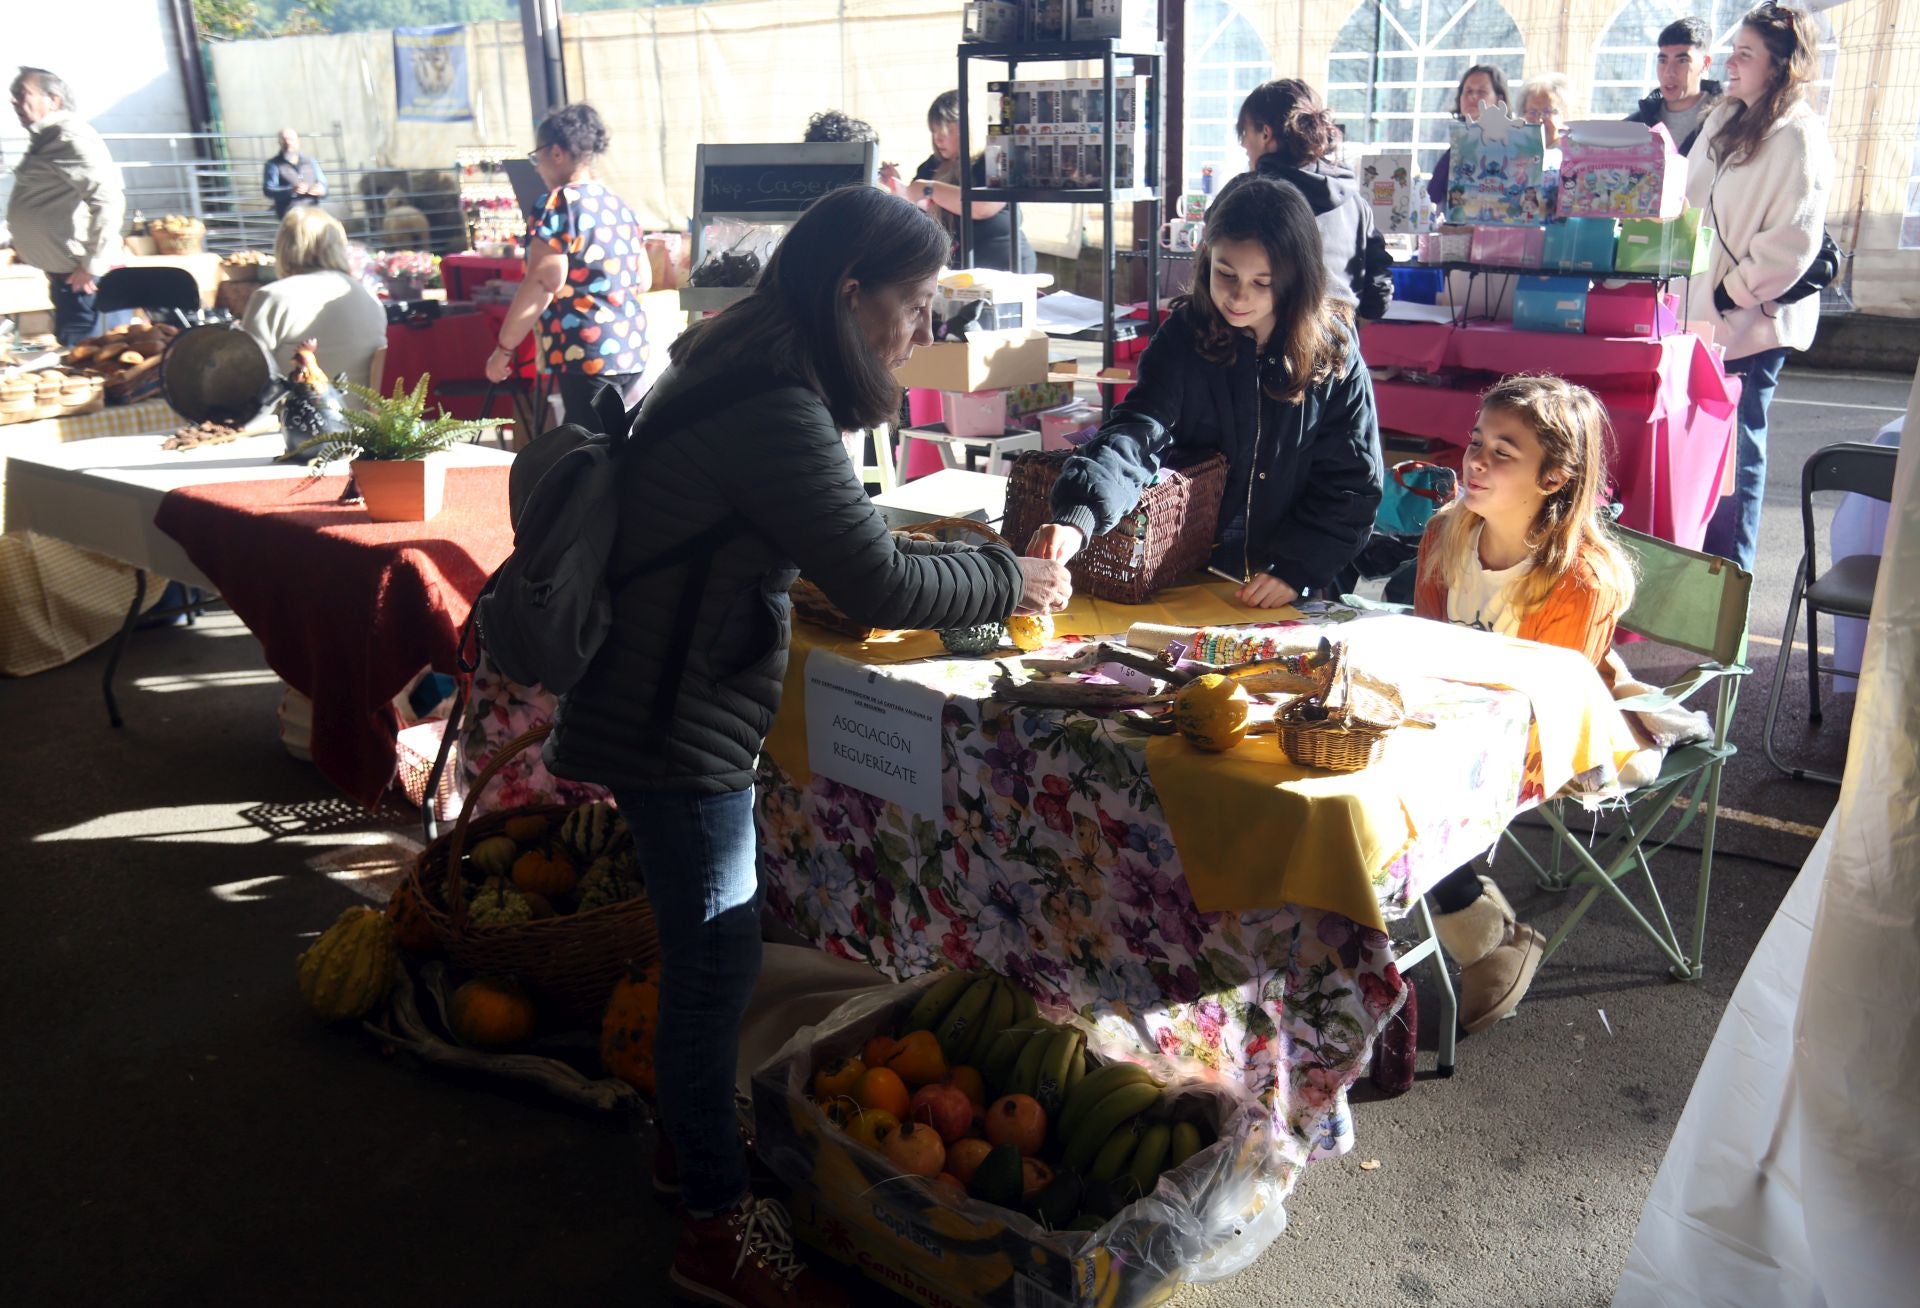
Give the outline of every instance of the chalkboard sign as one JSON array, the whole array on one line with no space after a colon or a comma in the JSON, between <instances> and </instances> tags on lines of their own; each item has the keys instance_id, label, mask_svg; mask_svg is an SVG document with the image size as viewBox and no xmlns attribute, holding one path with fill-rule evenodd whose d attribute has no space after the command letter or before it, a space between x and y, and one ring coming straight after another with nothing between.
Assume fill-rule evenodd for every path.
<instances>
[{"instance_id":1,"label":"chalkboard sign","mask_svg":"<svg viewBox=\"0 0 1920 1308\"><path fill-rule=\"evenodd\" d=\"M865 143L835 143L831 144L784 144L700 147L697 212L701 214L759 214L796 216L822 196L841 187L871 184L874 174L873 145Z\"/></svg>"}]
</instances>

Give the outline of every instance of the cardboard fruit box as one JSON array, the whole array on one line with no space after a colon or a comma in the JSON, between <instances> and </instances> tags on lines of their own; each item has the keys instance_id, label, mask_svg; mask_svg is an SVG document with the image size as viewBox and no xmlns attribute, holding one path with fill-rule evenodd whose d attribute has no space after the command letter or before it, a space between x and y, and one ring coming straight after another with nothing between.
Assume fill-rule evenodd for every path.
<instances>
[{"instance_id":1,"label":"cardboard fruit box","mask_svg":"<svg viewBox=\"0 0 1920 1308\"><path fill-rule=\"evenodd\" d=\"M894 372L902 387L959 393L1005 389L1047 382L1048 337L1036 328L976 333L963 341L937 343L916 349L909 361Z\"/></svg>"},{"instance_id":2,"label":"cardboard fruit box","mask_svg":"<svg viewBox=\"0 0 1920 1308\"><path fill-rule=\"evenodd\" d=\"M868 1279L928 1308L1141 1308L1166 1301L1185 1280L1229 1276L1254 1261L1284 1227L1282 1172L1272 1145L1270 1114L1242 1088L1226 1082L1184 1082L1169 1091L1180 1113L1204 1113L1217 1138L1161 1177L1152 1192L1119 1209L1096 1232L1046 1229L1028 1214L973 1199L953 1200L919 1177L909 1176L843 1131L809 1095L814 1069L859 1051L868 1036L899 1031L905 1014L938 975L854 998L819 1026L802 1030L753 1076L758 1157L786 1186L796 1233L825 1254L860 1270ZM1143 1049L1137 1061L1153 1063L1156 1076L1174 1083L1180 1074ZM1064 1013L1059 1019L1101 1040L1100 1032ZM1120 1052L1105 1044L1096 1054L1117 1058Z\"/></svg>"}]
</instances>

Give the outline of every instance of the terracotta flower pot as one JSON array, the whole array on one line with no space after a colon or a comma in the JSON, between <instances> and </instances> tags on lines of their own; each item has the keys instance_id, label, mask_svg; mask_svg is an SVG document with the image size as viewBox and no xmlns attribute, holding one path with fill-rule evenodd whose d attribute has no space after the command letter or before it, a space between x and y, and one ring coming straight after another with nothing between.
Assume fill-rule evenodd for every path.
<instances>
[{"instance_id":1,"label":"terracotta flower pot","mask_svg":"<svg viewBox=\"0 0 1920 1308\"><path fill-rule=\"evenodd\" d=\"M353 477L363 497L368 514L376 522L426 521L436 515L442 507L445 481L445 463L437 455L417 460L353 460L351 466Z\"/></svg>"}]
</instances>

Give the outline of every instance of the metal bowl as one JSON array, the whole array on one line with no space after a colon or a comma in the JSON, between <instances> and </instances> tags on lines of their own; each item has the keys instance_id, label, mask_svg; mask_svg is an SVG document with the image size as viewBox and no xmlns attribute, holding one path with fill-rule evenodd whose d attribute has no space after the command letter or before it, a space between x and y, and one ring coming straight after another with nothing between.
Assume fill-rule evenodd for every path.
<instances>
[{"instance_id":1,"label":"metal bowl","mask_svg":"<svg viewBox=\"0 0 1920 1308\"><path fill-rule=\"evenodd\" d=\"M212 324L190 328L174 338L162 356L160 368L162 393L170 406L190 422L214 421L241 427L261 417L276 399L280 389L272 358L252 336L230 324Z\"/></svg>"}]
</instances>

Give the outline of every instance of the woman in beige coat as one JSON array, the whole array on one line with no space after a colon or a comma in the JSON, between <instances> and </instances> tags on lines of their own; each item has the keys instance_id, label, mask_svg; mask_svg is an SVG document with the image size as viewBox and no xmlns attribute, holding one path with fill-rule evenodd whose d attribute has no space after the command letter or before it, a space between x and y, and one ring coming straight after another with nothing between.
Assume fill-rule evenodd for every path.
<instances>
[{"instance_id":1,"label":"woman in beige coat","mask_svg":"<svg viewBox=\"0 0 1920 1308\"><path fill-rule=\"evenodd\" d=\"M1814 294L1785 305L1775 300L1804 276L1820 250L1835 164L1822 121L1806 100L1818 67L1817 35L1810 14L1766 3L1747 14L1735 35L1726 68L1726 99L1710 114L1689 156L1688 203L1704 210L1715 233L1709 274L1690 282L1688 318L1713 323L1730 372L1742 377L1733 494L1723 499L1708 526L1703 548L1752 570L1765 485L1767 411L1788 350L1808 348L1818 327L1819 297Z\"/></svg>"}]
</instances>

